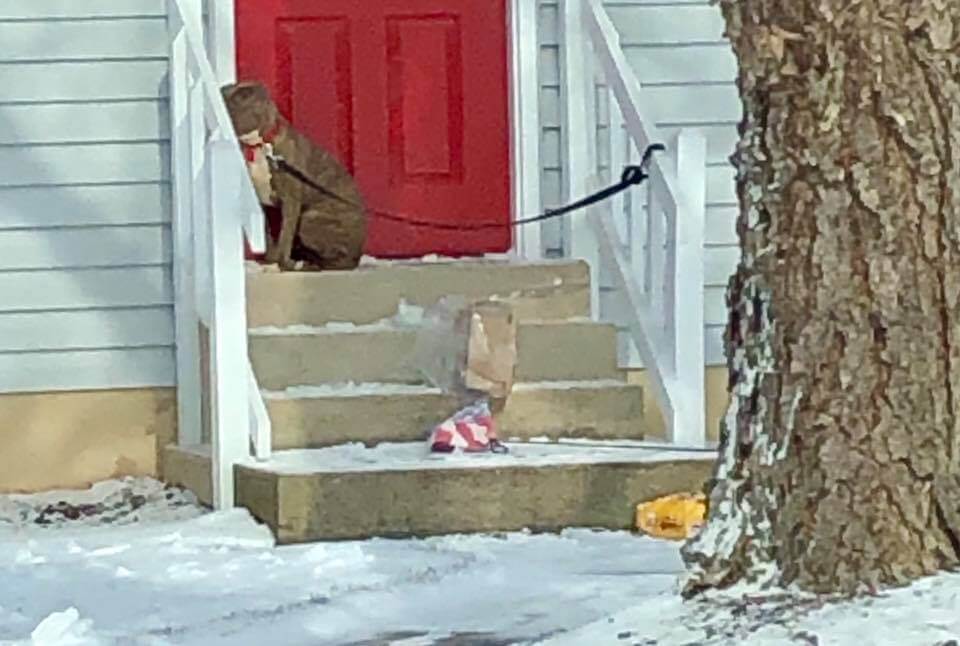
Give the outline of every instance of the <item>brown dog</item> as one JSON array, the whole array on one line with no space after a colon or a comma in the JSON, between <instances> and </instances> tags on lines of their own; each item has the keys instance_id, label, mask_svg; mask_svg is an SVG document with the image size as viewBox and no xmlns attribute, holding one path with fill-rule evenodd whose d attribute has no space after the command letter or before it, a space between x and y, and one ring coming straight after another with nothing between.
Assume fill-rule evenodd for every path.
<instances>
[{"instance_id":1,"label":"brown dog","mask_svg":"<svg viewBox=\"0 0 960 646\"><path fill-rule=\"evenodd\" d=\"M280 205L282 215L281 231L275 242L268 229L266 260L286 270L293 269L300 260L306 269L353 269L359 264L366 237L366 211L355 181L336 158L299 133L281 116L266 87L259 82L242 82L223 87L222 93L237 135L246 150L249 170L260 200L266 206ZM291 166L326 191L322 193L284 169L271 168L267 159L271 152L282 158Z\"/></svg>"}]
</instances>

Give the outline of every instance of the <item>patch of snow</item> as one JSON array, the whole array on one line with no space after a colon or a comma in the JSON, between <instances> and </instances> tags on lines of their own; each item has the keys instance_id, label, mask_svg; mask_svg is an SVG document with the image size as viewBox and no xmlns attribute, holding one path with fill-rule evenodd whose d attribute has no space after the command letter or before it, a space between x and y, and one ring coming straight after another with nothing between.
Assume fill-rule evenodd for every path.
<instances>
[{"instance_id":1,"label":"patch of snow","mask_svg":"<svg viewBox=\"0 0 960 646\"><path fill-rule=\"evenodd\" d=\"M395 260L391 259L383 259L365 255L361 259L361 266L404 266L424 264L479 263L504 263L517 262L516 258L510 254L495 254L491 253L482 256L460 257L444 256L436 254L429 254L416 258Z\"/></svg>"},{"instance_id":2,"label":"patch of snow","mask_svg":"<svg viewBox=\"0 0 960 646\"><path fill-rule=\"evenodd\" d=\"M69 646L85 644L90 644L89 636L92 626L91 620L81 620L78 610L74 607L70 607L63 611L52 613L42 620L30 634L30 644L34 646Z\"/></svg>"},{"instance_id":3,"label":"patch of snow","mask_svg":"<svg viewBox=\"0 0 960 646\"><path fill-rule=\"evenodd\" d=\"M313 385L304 385L292 386L282 390L262 390L265 399L277 400L282 399L304 399L334 397L354 397L437 394L441 393L440 389L424 385L377 382L354 382L351 381Z\"/></svg>"},{"instance_id":4,"label":"patch of snow","mask_svg":"<svg viewBox=\"0 0 960 646\"><path fill-rule=\"evenodd\" d=\"M421 325L424 315L425 308L408 303L405 299L401 299L395 314L372 323L359 325L348 321L332 321L322 326L304 325L300 324L285 326L265 326L250 328L247 332L252 336L310 336L326 334L363 333L369 333L396 330L415 329Z\"/></svg>"},{"instance_id":5,"label":"patch of snow","mask_svg":"<svg viewBox=\"0 0 960 646\"><path fill-rule=\"evenodd\" d=\"M0 532L0 643L22 646L115 646L120 644L211 646L389 644L483 643L587 646L624 645L780 646L784 644L926 646L951 643L960 633L960 574L946 573L877 595L839 601L788 591L738 588L684 603L678 595L678 576L684 571L677 544L619 532L568 530L558 534L457 535L419 540L375 540L275 546L270 532L241 508L184 519L102 526L63 525L30 531L29 536ZM122 485L107 482L96 491L117 491ZM89 492L78 494L77 502L95 499ZM20 549L31 553L28 561L21 560ZM12 496L0 496L8 507Z\"/></svg>"},{"instance_id":6,"label":"patch of snow","mask_svg":"<svg viewBox=\"0 0 960 646\"><path fill-rule=\"evenodd\" d=\"M945 573L913 583L910 587L886 591L878 595L839 600L785 590L755 591L755 586L733 589L708 595L701 599L685 602L677 594L665 592L645 599L632 608L572 631L535 642L555 646L626 643L641 644L696 644L706 646L723 646L743 643L752 646L779 646L792 643L825 646L846 646L853 644L904 646L927 646L949 643L960 635L960 574Z\"/></svg>"},{"instance_id":7,"label":"patch of snow","mask_svg":"<svg viewBox=\"0 0 960 646\"><path fill-rule=\"evenodd\" d=\"M585 447L595 446L601 448L634 448L665 451L678 451L690 453L708 453L713 456L717 456L717 446L683 446L667 443L644 440L619 439L613 440L598 440L594 438L568 437L552 438L543 435L525 439L519 438L510 438L509 441L522 444L540 444L547 443Z\"/></svg>"},{"instance_id":8,"label":"patch of snow","mask_svg":"<svg viewBox=\"0 0 960 646\"><path fill-rule=\"evenodd\" d=\"M515 442L523 442L532 444L543 443L554 443L557 441L555 439L548 436L534 436L536 437L531 437L525 440L516 437L510 438L506 441Z\"/></svg>"},{"instance_id":9,"label":"patch of snow","mask_svg":"<svg viewBox=\"0 0 960 646\"><path fill-rule=\"evenodd\" d=\"M26 567L13 561L9 549L0 549L0 642L44 646L141 644L209 646L279 644L322 646L368 643L431 643L461 635L468 642L524 643L549 633L587 624L610 613L625 610L643 598L672 588L681 566L676 545L620 532L566 531L559 535L452 536L419 540L377 540L274 547L267 531L240 509L182 521L88 531L80 535L67 528L43 533L31 547L47 561ZM103 549L122 544L124 549Z\"/></svg>"},{"instance_id":10,"label":"patch of snow","mask_svg":"<svg viewBox=\"0 0 960 646\"><path fill-rule=\"evenodd\" d=\"M534 443L517 445L507 444L509 453L431 453L426 442L398 443L385 443L369 448L358 442L317 449L298 449L277 451L266 461L250 461L245 464L250 468L288 475L306 474L435 469L490 468L622 463L647 463L698 458L686 452L641 448L624 448L613 442L596 441L587 447L571 445ZM701 459L713 459L713 454L704 454Z\"/></svg>"},{"instance_id":11,"label":"patch of snow","mask_svg":"<svg viewBox=\"0 0 960 646\"><path fill-rule=\"evenodd\" d=\"M262 390L265 399L301 399L335 397L351 397L440 394L442 389L423 384L408 384L388 382L358 382L349 381L291 386L283 390ZM585 380L581 381L556 381L522 382L514 384L513 391L518 392L529 392L533 391L618 388L627 386L626 382L614 380Z\"/></svg>"},{"instance_id":12,"label":"patch of snow","mask_svg":"<svg viewBox=\"0 0 960 646\"><path fill-rule=\"evenodd\" d=\"M575 390L594 389L621 388L629 386L628 382L612 379L597 379L593 380L542 381L521 382L514 384L514 391L559 390Z\"/></svg>"},{"instance_id":13,"label":"patch of snow","mask_svg":"<svg viewBox=\"0 0 960 646\"><path fill-rule=\"evenodd\" d=\"M279 266L275 264L264 264L256 261L246 260L244 263L245 270L247 274L276 273L280 272Z\"/></svg>"},{"instance_id":14,"label":"patch of snow","mask_svg":"<svg viewBox=\"0 0 960 646\"><path fill-rule=\"evenodd\" d=\"M104 524L123 525L133 523L165 521L196 517L204 512L192 492L169 486L152 478L142 477L129 477L123 479L100 482L85 490L59 490L33 494L13 494L0 497L0 541L9 532L65 526L98 526Z\"/></svg>"}]
</instances>

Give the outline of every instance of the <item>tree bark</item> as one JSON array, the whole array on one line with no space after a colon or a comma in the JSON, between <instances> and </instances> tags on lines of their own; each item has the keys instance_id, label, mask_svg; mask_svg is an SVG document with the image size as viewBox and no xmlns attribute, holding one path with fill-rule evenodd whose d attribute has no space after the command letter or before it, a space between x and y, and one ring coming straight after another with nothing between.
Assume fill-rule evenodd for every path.
<instances>
[{"instance_id":1,"label":"tree bark","mask_svg":"<svg viewBox=\"0 0 960 646\"><path fill-rule=\"evenodd\" d=\"M734 161L741 209L737 226L743 257L728 287L729 319L725 337L732 400L721 433L721 452L712 486L707 527L683 548L689 572L687 594L744 580L798 585L814 592L848 592L901 583L960 563L960 497L957 399L960 395L960 101L960 0L719 0L739 66L738 84L744 112Z\"/></svg>"}]
</instances>

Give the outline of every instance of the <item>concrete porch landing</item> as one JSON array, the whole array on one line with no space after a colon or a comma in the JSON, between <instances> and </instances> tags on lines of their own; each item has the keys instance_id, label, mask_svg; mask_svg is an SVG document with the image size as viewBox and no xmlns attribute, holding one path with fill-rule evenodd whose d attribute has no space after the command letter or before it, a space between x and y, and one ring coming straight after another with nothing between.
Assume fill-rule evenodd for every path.
<instances>
[{"instance_id":1,"label":"concrete porch landing","mask_svg":"<svg viewBox=\"0 0 960 646\"><path fill-rule=\"evenodd\" d=\"M456 456L430 454L425 442L382 444L369 449L357 443L323 448L279 451L266 463L251 460L236 466L236 501L272 529L280 543L384 537L425 536L454 533L528 530L557 531L569 527L628 529L633 525L635 504L670 492L701 489L711 472L715 451L673 451L640 442L571 441L560 443L508 443L511 453ZM166 479L194 490L205 502L210 500L210 447L170 447L165 454Z\"/></svg>"}]
</instances>

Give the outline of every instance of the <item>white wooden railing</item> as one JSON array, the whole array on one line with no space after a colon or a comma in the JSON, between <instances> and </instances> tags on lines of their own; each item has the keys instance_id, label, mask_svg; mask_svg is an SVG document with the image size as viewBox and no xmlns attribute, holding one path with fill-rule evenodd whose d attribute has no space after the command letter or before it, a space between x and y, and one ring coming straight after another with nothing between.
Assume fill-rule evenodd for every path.
<instances>
[{"instance_id":1,"label":"white wooden railing","mask_svg":"<svg viewBox=\"0 0 960 646\"><path fill-rule=\"evenodd\" d=\"M563 0L563 72L566 91L565 154L568 164L569 198L590 194L599 184L598 169L604 160L614 181L626 163L635 163L650 143L666 143L666 154L654 156L648 167L649 179L642 192L634 187L626 202L623 195L596 206L586 218L569 218L568 254L588 261L591 266L594 316L598 315L601 269L607 270L626 302L630 336L639 353L672 442L686 446L699 446L705 443L704 263L703 240L704 236L706 147L704 135L696 130L684 130L672 141L662 142L655 126L641 114L646 103L641 85L625 57L616 30L600 0ZM598 105L609 102L608 142L598 142ZM609 159L600 160L597 151L609 147Z\"/></svg>"},{"instance_id":2,"label":"white wooden railing","mask_svg":"<svg viewBox=\"0 0 960 646\"><path fill-rule=\"evenodd\" d=\"M180 446L211 445L213 501L217 509L234 506L233 465L254 455L260 460L269 457L271 438L270 421L248 358L243 238L256 253L264 250L264 216L253 188L203 40L203 12L201 0L167 0L170 53L169 80L173 206L174 271L178 417ZM204 403L208 413L208 439L204 436Z\"/></svg>"}]
</instances>

